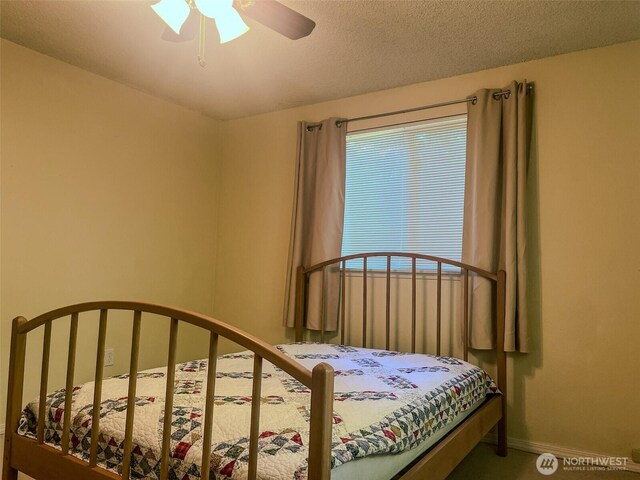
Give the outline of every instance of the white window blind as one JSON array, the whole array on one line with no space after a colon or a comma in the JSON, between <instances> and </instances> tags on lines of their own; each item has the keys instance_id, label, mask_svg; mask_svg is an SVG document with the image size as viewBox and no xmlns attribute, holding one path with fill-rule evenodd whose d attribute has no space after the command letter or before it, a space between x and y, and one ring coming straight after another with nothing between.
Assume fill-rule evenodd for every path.
<instances>
[{"instance_id":1,"label":"white window blind","mask_svg":"<svg viewBox=\"0 0 640 480\"><path fill-rule=\"evenodd\" d=\"M461 258L467 119L466 115L444 120L437 120L415 125L352 133L347 136L347 154L345 216L342 255L379 251L395 251L427 254L457 260ZM386 269L386 258L374 258L368 260L368 269ZM394 270L411 269L410 261L394 258L391 265ZM418 262L418 269L435 269L435 265ZM362 262L352 261L347 264L347 268L362 268Z\"/></svg>"}]
</instances>

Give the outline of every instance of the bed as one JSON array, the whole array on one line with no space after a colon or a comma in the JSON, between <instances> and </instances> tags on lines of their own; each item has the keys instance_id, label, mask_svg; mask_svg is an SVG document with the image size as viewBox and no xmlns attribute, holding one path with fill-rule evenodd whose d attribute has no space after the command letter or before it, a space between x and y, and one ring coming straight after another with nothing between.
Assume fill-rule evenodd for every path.
<instances>
[{"instance_id":1,"label":"bed","mask_svg":"<svg viewBox=\"0 0 640 480\"><path fill-rule=\"evenodd\" d=\"M140 478L181 479L220 478L341 480L354 478L389 479L445 478L492 427L498 426L498 454L506 455L506 361L503 345L505 272L493 273L454 261L425 255L382 252L341 257L298 270L296 294L296 343L272 346L232 326L196 313L160 305L115 301L86 303L57 309L28 321L20 316L13 321L2 480L16 479L18 470L38 480L63 478L94 479ZM496 285L496 381L483 370L467 362L468 321L461 322L462 359L441 355L442 277L459 276L463 319L468 319L469 274L482 277ZM386 258L386 340L382 346L372 345L372 319L367 320L367 307L356 321L347 315L345 286L349 260L361 260L363 306L368 303L368 266L373 256ZM340 278L340 318L337 332L305 332L310 277L331 267ZM103 379L106 328L110 309L132 311L132 343L129 373ZM410 311L405 329L411 332L409 348L390 348L391 257L406 258L411 267L403 274L411 286ZM416 312L418 261L434 262L433 281L437 284L435 350L432 354L419 352L419 317ZM166 367L138 371L140 328L144 312L170 318L169 348ZM100 311L94 382L73 385L78 325L83 312ZM49 392L48 379L52 322L71 316L65 389ZM40 395L25 406L23 395L26 335L37 328L44 329ZM182 363L175 362L179 322L186 322L209 332L209 357ZM219 336L237 343L244 351L218 356ZM354 346L349 333L354 320L362 334Z\"/></svg>"}]
</instances>

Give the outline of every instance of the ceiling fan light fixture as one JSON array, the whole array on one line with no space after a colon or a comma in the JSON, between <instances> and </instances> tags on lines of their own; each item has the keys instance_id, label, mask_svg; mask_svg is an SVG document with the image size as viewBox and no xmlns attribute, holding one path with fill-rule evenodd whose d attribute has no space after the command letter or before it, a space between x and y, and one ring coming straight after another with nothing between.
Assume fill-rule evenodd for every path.
<instances>
[{"instance_id":1,"label":"ceiling fan light fixture","mask_svg":"<svg viewBox=\"0 0 640 480\"><path fill-rule=\"evenodd\" d=\"M308 36L314 30L315 22L283 4L278 0L159 0L151 7L167 24L161 38L173 42L180 42L194 39L199 34L200 56L203 55L207 27L206 18L213 19L216 25L221 43L225 43L237 38L250 30L249 26L245 23L244 18L249 18L290 39L295 40Z\"/></svg>"},{"instance_id":2,"label":"ceiling fan light fixture","mask_svg":"<svg viewBox=\"0 0 640 480\"><path fill-rule=\"evenodd\" d=\"M244 22L238 13L234 8L231 8L221 16L215 18L216 27L217 27L220 39L220 43L225 43L239 37L249 31L250 28Z\"/></svg>"},{"instance_id":3,"label":"ceiling fan light fixture","mask_svg":"<svg viewBox=\"0 0 640 480\"><path fill-rule=\"evenodd\" d=\"M188 4L183 0L161 0L161 1L151 6L155 13L177 34L179 34L182 27L189 15L191 10Z\"/></svg>"},{"instance_id":4,"label":"ceiling fan light fixture","mask_svg":"<svg viewBox=\"0 0 640 480\"><path fill-rule=\"evenodd\" d=\"M214 19L217 27L220 39L220 43L225 43L239 37L248 31L249 29L233 6L233 0L195 0L195 5L202 15Z\"/></svg>"}]
</instances>

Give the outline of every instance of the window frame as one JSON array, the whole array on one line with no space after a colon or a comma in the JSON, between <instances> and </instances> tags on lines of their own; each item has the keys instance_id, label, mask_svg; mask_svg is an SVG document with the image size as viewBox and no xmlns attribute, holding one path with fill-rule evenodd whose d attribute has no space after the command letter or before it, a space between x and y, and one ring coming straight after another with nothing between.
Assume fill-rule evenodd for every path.
<instances>
[{"instance_id":1,"label":"window frame","mask_svg":"<svg viewBox=\"0 0 640 480\"><path fill-rule=\"evenodd\" d=\"M467 111L429 118L376 126L354 130L347 132L347 141L350 134L390 130L407 126L421 125L444 122L448 120L463 119L469 120ZM416 267L416 275L426 277L437 277L437 268L435 262L429 262L432 267L422 268ZM387 276L387 267L371 267L367 266L367 275L373 278ZM455 280L461 274L461 269L457 267L452 267L440 270L443 278L450 277L449 280ZM363 266L348 267L348 261L345 265L345 276L357 276L364 274L364 270ZM412 268L390 268L390 274L402 277L412 275ZM346 254L341 248L341 257ZM345 192L345 214L346 212L346 190ZM461 218L464 222L464 211ZM465 151L466 149L466 135L465 137ZM463 206L464 204L464 190L463 192ZM342 266L339 266L339 270L342 271ZM466 165L466 153L465 155L465 167ZM344 230L343 232L343 242L344 240ZM461 258L456 260L461 262ZM406 252L409 253L417 253L415 252Z\"/></svg>"}]
</instances>

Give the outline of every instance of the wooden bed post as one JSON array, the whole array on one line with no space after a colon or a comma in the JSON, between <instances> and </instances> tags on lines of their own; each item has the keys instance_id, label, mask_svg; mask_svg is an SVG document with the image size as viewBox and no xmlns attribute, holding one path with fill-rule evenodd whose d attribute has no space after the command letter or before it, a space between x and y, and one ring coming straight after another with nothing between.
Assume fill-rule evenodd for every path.
<instances>
[{"instance_id":1,"label":"wooden bed post","mask_svg":"<svg viewBox=\"0 0 640 480\"><path fill-rule=\"evenodd\" d=\"M502 393L501 400L502 416L498 424L498 443L497 452L499 456L507 456L507 389L506 366L506 355L504 342L505 332L505 319L506 313L505 309L506 305L506 272L500 269L497 273L497 290L496 295L497 317L497 339L496 343L497 357L497 381L498 387Z\"/></svg>"},{"instance_id":2,"label":"wooden bed post","mask_svg":"<svg viewBox=\"0 0 640 480\"><path fill-rule=\"evenodd\" d=\"M308 464L308 480L329 480L331 475L331 448L332 436L334 389L334 368L325 363L319 363L312 370L311 404L310 427L310 434Z\"/></svg>"},{"instance_id":3,"label":"wooden bed post","mask_svg":"<svg viewBox=\"0 0 640 480\"><path fill-rule=\"evenodd\" d=\"M16 480L18 476L18 471L11 467L11 440L13 435L17 430L21 414L24 378L25 355L26 349L26 334L18 332L19 328L28 321L23 317L18 317L13 320L12 326L10 358L9 367L9 375L7 399L5 438L2 480Z\"/></svg>"},{"instance_id":4,"label":"wooden bed post","mask_svg":"<svg viewBox=\"0 0 640 480\"><path fill-rule=\"evenodd\" d=\"M304 272L304 268L301 264L297 269L296 278L295 312L294 314L295 336L295 341L299 342L303 341L303 337L304 315L305 311L306 285Z\"/></svg>"}]
</instances>

